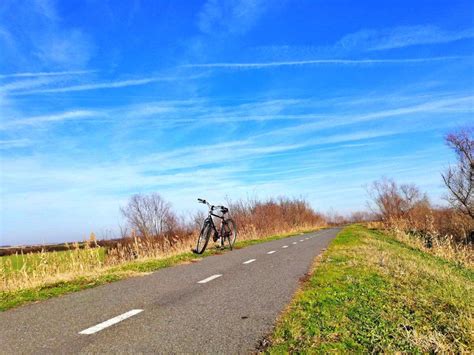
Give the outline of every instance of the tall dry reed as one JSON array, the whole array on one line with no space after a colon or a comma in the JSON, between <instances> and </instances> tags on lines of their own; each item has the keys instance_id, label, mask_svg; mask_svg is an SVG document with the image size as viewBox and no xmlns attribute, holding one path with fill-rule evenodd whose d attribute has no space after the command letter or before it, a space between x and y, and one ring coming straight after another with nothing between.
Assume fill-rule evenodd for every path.
<instances>
[{"instance_id":1,"label":"tall dry reed","mask_svg":"<svg viewBox=\"0 0 474 355\"><path fill-rule=\"evenodd\" d=\"M28 288L50 283L60 280L65 280L90 273L95 272L103 267L104 263L104 250L94 245L87 243L80 248L78 243L73 243L68 251L56 251L48 252L44 250L38 253L32 253L26 254L18 253L8 256L0 257L0 291L9 291L24 288Z\"/></svg>"}]
</instances>

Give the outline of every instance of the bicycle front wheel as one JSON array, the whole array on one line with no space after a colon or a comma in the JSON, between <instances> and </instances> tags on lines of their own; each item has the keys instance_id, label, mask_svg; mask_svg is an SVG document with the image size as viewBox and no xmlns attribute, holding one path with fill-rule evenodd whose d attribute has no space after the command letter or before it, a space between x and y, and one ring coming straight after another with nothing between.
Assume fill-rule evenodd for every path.
<instances>
[{"instance_id":1,"label":"bicycle front wheel","mask_svg":"<svg viewBox=\"0 0 474 355\"><path fill-rule=\"evenodd\" d=\"M202 228L201 231L200 235L199 235L195 251L198 254L202 254L205 250L207 246L210 237L211 231L211 226L209 223L205 223Z\"/></svg>"},{"instance_id":2,"label":"bicycle front wheel","mask_svg":"<svg viewBox=\"0 0 474 355\"><path fill-rule=\"evenodd\" d=\"M231 250L233 249L236 240L237 234L237 229L236 224L234 220L229 218L224 223L225 239L228 243Z\"/></svg>"}]
</instances>

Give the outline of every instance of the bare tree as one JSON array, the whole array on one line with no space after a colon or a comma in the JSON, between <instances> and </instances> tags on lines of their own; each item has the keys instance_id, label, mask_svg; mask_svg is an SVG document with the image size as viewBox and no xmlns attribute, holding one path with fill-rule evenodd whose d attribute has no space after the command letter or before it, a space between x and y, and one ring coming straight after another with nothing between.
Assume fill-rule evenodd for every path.
<instances>
[{"instance_id":1,"label":"bare tree","mask_svg":"<svg viewBox=\"0 0 474 355\"><path fill-rule=\"evenodd\" d=\"M365 222L373 221L377 218L376 217L372 212L361 210L363 211L356 211L352 212L348 218L348 222L352 223Z\"/></svg>"},{"instance_id":2,"label":"bare tree","mask_svg":"<svg viewBox=\"0 0 474 355\"><path fill-rule=\"evenodd\" d=\"M126 206L121 208L121 212L128 222L130 226L138 231L142 237L147 237L156 236L170 231L176 223L176 216L172 213L170 203L166 202L158 193L153 193L148 195L138 194L132 196Z\"/></svg>"},{"instance_id":3,"label":"bare tree","mask_svg":"<svg viewBox=\"0 0 474 355\"><path fill-rule=\"evenodd\" d=\"M446 135L446 141L447 145L454 150L457 158L457 164L448 168L442 176L444 182L448 190L447 201L456 209L474 219L474 151L473 128L470 128Z\"/></svg>"},{"instance_id":4,"label":"bare tree","mask_svg":"<svg viewBox=\"0 0 474 355\"><path fill-rule=\"evenodd\" d=\"M387 220L391 218L403 218L414 208L422 204L429 205L429 202L427 196L421 192L417 186L413 184L406 184L398 185L393 179L382 178L381 180L375 181L369 186L368 191L369 196L374 204L374 206L369 206L375 213L379 214L383 220Z\"/></svg>"}]
</instances>

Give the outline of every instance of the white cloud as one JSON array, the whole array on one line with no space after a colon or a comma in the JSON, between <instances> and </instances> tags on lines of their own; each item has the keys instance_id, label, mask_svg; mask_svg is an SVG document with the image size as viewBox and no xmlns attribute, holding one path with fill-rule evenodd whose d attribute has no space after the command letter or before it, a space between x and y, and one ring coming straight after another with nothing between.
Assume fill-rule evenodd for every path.
<instances>
[{"instance_id":1,"label":"white cloud","mask_svg":"<svg viewBox=\"0 0 474 355\"><path fill-rule=\"evenodd\" d=\"M32 78L13 81L6 84L0 86L0 92L6 93L24 90L31 90L31 89L47 85L57 81L57 78L53 77L38 77L36 78Z\"/></svg>"},{"instance_id":2,"label":"white cloud","mask_svg":"<svg viewBox=\"0 0 474 355\"><path fill-rule=\"evenodd\" d=\"M458 31L446 31L434 26L422 26L404 26L379 30L368 29L359 31L345 36L336 44L336 48L340 48L350 50L358 50L365 51L384 50L419 45L423 45L447 43L461 40L474 38L474 28Z\"/></svg>"},{"instance_id":3,"label":"white cloud","mask_svg":"<svg viewBox=\"0 0 474 355\"><path fill-rule=\"evenodd\" d=\"M303 60L288 61L241 63L226 62L218 63L188 64L182 66L184 67L197 68L209 68L232 69L261 69L273 67L295 66L318 65L362 65L385 64L412 64L432 62L455 60L471 57L449 56L445 56L443 57L406 58L394 59L325 59Z\"/></svg>"},{"instance_id":4,"label":"white cloud","mask_svg":"<svg viewBox=\"0 0 474 355\"><path fill-rule=\"evenodd\" d=\"M204 5L198 16L198 25L200 30L204 33L213 35L230 34L243 34L250 30L257 22L260 17L265 11L267 7L264 1L256 0L230 0L226 1L208 0Z\"/></svg>"},{"instance_id":5,"label":"white cloud","mask_svg":"<svg viewBox=\"0 0 474 355\"><path fill-rule=\"evenodd\" d=\"M37 68L58 68L73 69L86 66L94 54L95 49L93 41L83 29L69 26L61 17L54 1L44 0L35 0L21 6L13 1L0 8L0 11L10 12L5 16L15 24L9 26L9 33L0 29L0 47L3 51L2 56L2 61L8 63L10 67Z\"/></svg>"},{"instance_id":6,"label":"white cloud","mask_svg":"<svg viewBox=\"0 0 474 355\"><path fill-rule=\"evenodd\" d=\"M324 119L314 122L305 123L268 132L261 135L262 137L269 136L283 136L307 133L325 129L330 129L347 125L359 124L366 122L380 120L391 117L396 117L420 114L439 114L447 112L472 112L472 103L474 98L471 94L466 96L462 96L442 98L437 97L420 102L412 105L363 113L354 114L324 115Z\"/></svg>"},{"instance_id":7,"label":"white cloud","mask_svg":"<svg viewBox=\"0 0 474 355\"><path fill-rule=\"evenodd\" d=\"M49 88L28 90L14 93L20 95L38 94L49 93L60 93L67 92L86 91L104 89L112 89L128 87L133 86L139 86L162 81L167 81L176 80L176 78L166 77L149 77L147 78L134 79L126 80L122 80L106 82L93 83Z\"/></svg>"},{"instance_id":8,"label":"white cloud","mask_svg":"<svg viewBox=\"0 0 474 355\"><path fill-rule=\"evenodd\" d=\"M37 116L30 117L17 119L8 121L2 120L4 123L0 125L0 130L13 129L17 129L26 126L35 126L46 123L59 122L82 119L86 118L95 117L103 115L103 113L98 111L84 110L74 110L57 114L53 114Z\"/></svg>"},{"instance_id":9,"label":"white cloud","mask_svg":"<svg viewBox=\"0 0 474 355\"><path fill-rule=\"evenodd\" d=\"M96 71L90 70L79 70L75 71L67 71L45 72L23 72L3 74L0 74L0 79L10 78L23 77L33 77L37 78L39 77L62 76L78 75L89 74L94 72Z\"/></svg>"},{"instance_id":10,"label":"white cloud","mask_svg":"<svg viewBox=\"0 0 474 355\"><path fill-rule=\"evenodd\" d=\"M64 29L60 31L51 31L43 34L37 41L37 48L35 54L42 62L49 63L49 65L70 68L85 67L93 55L94 49L91 39L82 31L78 29Z\"/></svg>"},{"instance_id":11,"label":"white cloud","mask_svg":"<svg viewBox=\"0 0 474 355\"><path fill-rule=\"evenodd\" d=\"M251 101L234 105L227 104L222 106L217 102L201 99L160 101L122 106L109 109L100 109L92 108L45 115L6 120L3 116L4 125L0 125L0 129L17 129L24 126L46 124L63 121L81 119L85 117L93 119L98 118L102 120L114 118L114 122L126 121L129 127L139 127L143 125L157 125L161 128L184 127L191 129L214 124L225 123L281 121L293 121L298 123L290 126L263 133L257 137L270 136L283 136L289 134L309 132L325 129L331 129L341 126L380 120L391 117L397 117L418 114L439 114L451 112L464 113L472 112L472 103L474 97L470 95L464 96L446 93L432 96L428 95L413 95L405 96L395 95L371 96L363 99L351 97L335 98L327 100L301 99L274 99ZM326 108L335 106L345 107L339 114L325 113ZM387 106L382 109L370 109L364 108L383 101ZM300 114L301 109L306 112ZM347 109L351 113L344 113Z\"/></svg>"},{"instance_id":12,"label":"white cloud","mask_svg":"<svg viewBox=\"0 0 474 355\"><path fill-rule=\"evenodd\" d=\"M28 146L32 144L32 142L28 139L11 139L9 140L0 140L0 149L4 149L19 148Z\"/></svg>"},{"instance_id":13,"label":"white cloud","mask_svg":"<svg viewBox=\"0 0 474 355\"><path fill-rule=\"evenodd\" d=\"M152 76L139 78L135 79L119 80L104 82L95 82L65 85L61 76L57 76L61 79L54 79L58 77L39 77L31 81L32 85L41 86L34 84L35 80L39 83L42 81L46 83L48 79L50 83L61 81L62 86L34 89L36 88L30 89L27 84L23 85L20 81L7 84L0 88L0 90L4 89L4 91L11 90L16 90L11 95L24 95L37 94L60 93L105 89L116 89L134 86L140 86L160 82L172 82L180 80L194 80L204 77L200 74L198 75L182 77L170 76Z\"/></svg>"},{"instance_id":14,"label":"white cloud","mask_svg":"<svg viewBox=\"0 0 474 355\"><path fill-rule=\"evenodd\" d=\"M311 44L303 45L288 44L257 46L250 49L253 53L253 57L258 58L278 58L278 62L292 62L294 58L299 58L299 61L311 60L313 58L318 58L325 59L330 58L344 59L348 57L357 55L359 57L364 53L421 45L436 45L465 40L472 40L474 37L474 28L454 31L449 31L430 25L423 26L418 24L417 26L405 26L389 28L375 29L363 29L359 31L345 35L333 44L324 46ZM261 60L258 62L266 62L266 60ZM273 62L276 60L267 60Z\"/></svg>"}]
</instances>

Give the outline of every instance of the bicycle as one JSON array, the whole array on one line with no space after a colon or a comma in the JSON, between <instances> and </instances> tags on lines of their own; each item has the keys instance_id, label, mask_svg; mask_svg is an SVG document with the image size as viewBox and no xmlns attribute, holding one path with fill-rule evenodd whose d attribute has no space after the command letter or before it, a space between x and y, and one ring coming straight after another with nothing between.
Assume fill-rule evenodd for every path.
<instances>
[{"instance_id":1,"label":"bicycle","mask_svg":"<svg viewBox=\"0 0 474 355\"><path fill-rule=\"evenodd\" d=\"M213 241L216 242L220 239L220 245L223 250L226 241L232 251L237 235L237 229L235 221L228 216L229 210L223 206L217 206L211 205L208 201L199 198L198 202L208 205L209 210L208 217L204 220L197 243L196 248L192 250L194 253L201 254L205 251L212 232L213 234ZM218 230L215 225L213 217L220 219L221 221L220 229ZM218 211L219 214L214 213L214 211Z\"/></svg>"}]
</instances>

